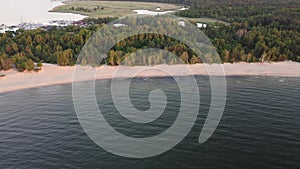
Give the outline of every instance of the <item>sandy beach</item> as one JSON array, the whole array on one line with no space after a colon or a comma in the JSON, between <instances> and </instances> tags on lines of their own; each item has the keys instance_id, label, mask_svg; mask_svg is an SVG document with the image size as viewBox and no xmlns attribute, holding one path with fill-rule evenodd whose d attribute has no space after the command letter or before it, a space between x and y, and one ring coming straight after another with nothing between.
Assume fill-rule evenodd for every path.
<instances>
[{"instance_id":1,"label":"sandy beach","mask_svg":"<svg viewBox=\"0 0 300 169\"><path fill-rule=\"evenodd\" d=\"M149 67L147 66L137 66L133 67L121 66L116 67L108 66L102 66L97 68L76 66L70 67L62 67L50 64L44 64L42 70L38 72L19 72L15 70L4 71L0 71L0 76L5 75L0 78L0 93L22 89L61 84L73 82L73 76L75 68L79 70L79 78L74 78L78 81L119 77L152 77L171 76L204 75L208 75L208 70L219 69L215 72L211 70L209 75L242 76L265 76L288 77L300 77L300 63L287 61L288 62L268 63L236 63L232 64L228 63L220 65L208 65L204 64L188 65L158 65ZM221 67L224 71L220 71ZM173 72L171 74L165 72Z\"/></svg>"}]
</instances>

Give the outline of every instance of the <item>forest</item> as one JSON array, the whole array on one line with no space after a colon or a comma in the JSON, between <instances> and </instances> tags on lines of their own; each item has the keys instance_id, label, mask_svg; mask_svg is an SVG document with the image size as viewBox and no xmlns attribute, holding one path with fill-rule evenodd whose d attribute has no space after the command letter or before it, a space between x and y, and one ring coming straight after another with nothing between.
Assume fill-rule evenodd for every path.
<instances>
[{"instance_id":1,"label":"forest","mask_svg":"<svg viewBox=\"0 0 300 169\"><path fill-rule=\"evenodd\" d=\"M220 55L224 62L233 62L244 61L248 62L265 61L278 61L287 60L300 61L300 1L294 0L280 0L276 1L266 0L259 1L255 0L232 0L228 1L216 0L211 1L201 0L188 0L188 2L191 6L190 10L177 12L176 15L183 17L187 17L194 18L201 17L216 18L231 23L229 26L222 25L217 28L213 27L203 30L217 48Z\"/></svg>"},{"instance_id":2,"label":"forest","mask_svg":"<svg viewBox=\"0 0 300 169\"><path fill-rule=\"evenodd\" d=\"M259 1L255 0L156 0L152 2L176 3L187 5L191 9L177 12L176 15L181 17L196 18L212 18L224 21L229 23L229 25L211 23L205 28L201 29L210 39L220 55L222 62L262 62L291 60L300 62L300 1L296 0L280 0L276 1L266 0ZM7 32L0 35L0 70L9 70L14 63L21 70L31 70L33 62L44 62L57 64L61 66L74 65L81 50L87 40L99 29L105 24L116 18L87 19L87 23L93 23L86 27L69 26L67 27L54 27L49 30L35 29L37 30L20 30L16 32ZM164 35L148 34L131 37L123 40L123 43L119 43L110 50L106 59L106 63L112 65L118 65L123 58L129 53L148 47L153 47L166 50L175 54L187 63L202 63L192 50L183 44L175 40Z\"/></svg>"}]
</instances>

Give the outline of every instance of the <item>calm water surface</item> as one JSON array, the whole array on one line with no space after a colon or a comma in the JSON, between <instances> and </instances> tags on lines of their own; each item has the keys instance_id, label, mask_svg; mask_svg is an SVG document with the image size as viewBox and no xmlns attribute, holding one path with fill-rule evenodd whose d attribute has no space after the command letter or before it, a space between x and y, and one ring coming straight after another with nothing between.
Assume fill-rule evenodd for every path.
<instances>
[{"instance_id":1,"label":"calm water surface","mask_svg":"<svg viewBox=\"0 0 300 169\"><path fill-rule=\"evenodd\" d=\"M0 0L0 26L1 24L12 25L16 25L20 23L21 22L25 22L42 23L47 21L56 20L79 20L84 18L84 16L75 14L61 13L59 13L47 12L57 6L62 5L62 3L58 1L54 1L52 2L49 0Z\"/></svg>"},{"instance_id":2,"label":"calm water surface","mask_svg":"<svg viewBox=\"0 0 300 169\"><path fill-rule=\"evenodd\" d=\"M73 107L72 98L71 84L23 90L0 94L0 168L118 168L219 168L300 168L300 78L252 77L227 77L228 95L224 115L217 130L209 140L203 144L198 144L198 138L209 108L210 98L210 87L208 77L197 77L201 94L201 104L197 121L188 136L179 144L171 150L161 155L144 159L131 159L117 156L107 152L93 143L85 133L79 123ZM118 131L131 137L147 137L161 133L171 126L174 121L179 110L180 96L177 85L172 78L151 78L149 79L134 79L131 85L130 97L133 104L138 110L147 110L150 106L148 100L148 95L151 90L159 88L165 91L168 101L166 110L161 117L153 122L144 125L136 124L125 119L118 113L112 102L110 91L110 80L102 80L97 82L96 92L99 106L108 122Z\"/></svg>"}]
</instances>

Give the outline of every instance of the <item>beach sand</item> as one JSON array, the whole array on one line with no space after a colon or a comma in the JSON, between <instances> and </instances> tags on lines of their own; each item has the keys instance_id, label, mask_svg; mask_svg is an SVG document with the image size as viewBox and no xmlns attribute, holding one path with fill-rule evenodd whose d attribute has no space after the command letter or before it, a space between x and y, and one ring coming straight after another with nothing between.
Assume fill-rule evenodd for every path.
<instances>
[{"instance_id":1,"label":"beach sand","mask_svg":"<svg viewBox=\"0 0 300 169\"><path fill-rule=\"evenodd\" d=\"M109 66L103 66L96 68L85 66L62 67L50 64L44 64L42 70L38 72L17 72L16 70L0 71L0 76L5 75L4 77L0 77L0 93L22 89L68 83L73 82L73 76L75 68L78 70L74 79L77 81L111 78L116 77L122 77L129 78L133 76L138 77L150 77L173 76L201 75L234 76L245 76L249 75L254 76L267 76L290 77L300 77L300 63L288 61L287 62L269 63L236 63L232 64L228 63L219 65L215 64L211 65L204 64L188 65L170 65L142 66L126 67L128 66L119 66L115 67Z\"/></svg>"}]
</instances>

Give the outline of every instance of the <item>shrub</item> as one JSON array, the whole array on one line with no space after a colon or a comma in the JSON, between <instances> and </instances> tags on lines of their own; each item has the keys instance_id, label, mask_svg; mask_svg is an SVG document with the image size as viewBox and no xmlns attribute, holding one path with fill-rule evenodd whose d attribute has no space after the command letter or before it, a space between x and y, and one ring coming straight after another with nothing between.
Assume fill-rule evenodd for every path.
<instances>
[{"instance_id":1,"label":"shrub","mask_svg":"<svg viewBox=\"0 0 300 169\"><path fill-rule=\"evenodd\" d=\"M41 62L38 62L37 65L37 67L42 67L43 66Z\"/></svg>"},{"instance_id":2,"label":"shrub","mask_svg":"<svg viewBox=\"0 0 300 169\"><path fill-rule=\"evenodd\" d=\"M32 60L25 57L21 54L17 54L19 55L15 55L14 58L15 65L18 70L18 71L23 72L25 70L32 71L34 69L35 65L33 61Z\"/></svg>"}]
</instances>

